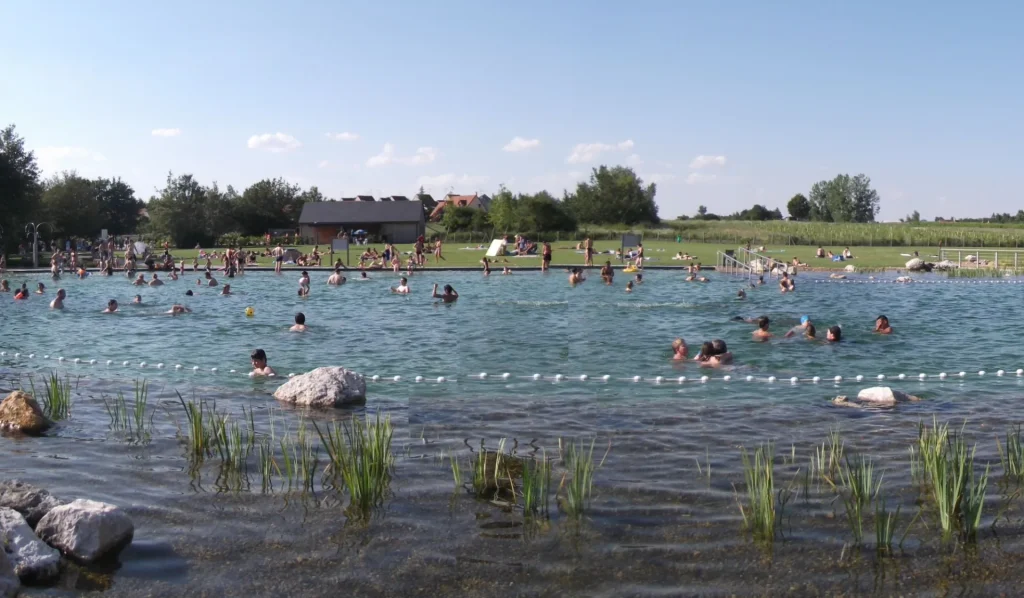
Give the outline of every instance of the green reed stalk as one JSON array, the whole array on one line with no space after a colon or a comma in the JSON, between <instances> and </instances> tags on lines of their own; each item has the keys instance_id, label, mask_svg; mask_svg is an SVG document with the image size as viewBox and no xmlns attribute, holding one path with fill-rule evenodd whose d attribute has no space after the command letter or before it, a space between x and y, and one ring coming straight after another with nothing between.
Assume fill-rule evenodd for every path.
<instances>
[{"instance_id":1,"label":"green reed stalk","mask_svg":"<svg viewBox=\"0 0 1024 598\"><path fill-rule=\"evenodd\" d=\"M213 410L208 408L203 400L197 402L193 400L185 401L181 394L177 393L179 401L182 405L186 415L188 425L185 434L191 456L200 458L211 456L217 443L217 438L214 427L209 420L215 419Z\"/></svg>"},{"instance_id":2,"label":"green reed stalk","mask_svg":"<svg viewBox=\"0 0 1024 598\"><path fill-rule=\"evenodd\" d=\"M751 530L756 538L769 542L774 539L776 520L776 499L774 481L774 445L771 441L755 449L752 458L744 446L741 453L747 494L747 506L740 505L740 510L746 527Z\"/></svg>"},{"instance_id":3,"label":"green reed stalk","mask_svg":"<svg viewBox=\"0 0 1024 598\"><path fill-rule=\"evenodd\" d=\"M969 449L962 434L949 434L947 424L940 426L933 420L932 429L920 425L919 440L925 473L938 514L943 542L951 541L954 532L959 531L964 540L970 542L975 541L982 514L990 467L986 465L984 473L979 477L974 474L974 461L977 445Z\"/></svg>"},{"instance_id":4,"label":"green reed stalk","mask_svg":"<svg viewBox=\"0 0 1024 598\"><path fill-rule=\"evenodd\" d=\"M854 537L855 544L861 545L863 537L863 512L877 494L881 487L881 477L875 482L873 461L869 458L860 455L852 465L848 456L844 468L840 470L841 483L845 491L841 493L845 506L848 521Z\"/></svg>"},{"instance_id":5,"label":"green reed stalk","mask_svg":"<svg viewBox=\"0 0 1024 598\"><path fill-rule=\"evenodd\" d=\"M368 416L364 419L353 417L350 423L340 426L334 421L325 435L314 421L314 426L328 454L331 471L343 481L350 495L351 505L365 511L380 505L387 496L394 460L392 450L393 428L389 415L382 418L379 412L372 419ZM459 479L457 462L453 467L453 474Z\"/></svg>"},{"instance_id":6,"label":"green reed stalk","mask_svg":"<svg viewBox=\"0 0 1024 598\"><path fill-rule=\"evenodd\" d=\"M524 514L529 515L536 513L547 517L552 473L552 463L546 458L546 453L542 451L541 459L529 459L524 463L521 493L522 491Z\"/></svg>"},{"instance_id":7,"label":"green reed stalk","mask_svg":"<svg viewBox=\"0 0 1024 598\"><path fill-rule=\"evenodd\" d=\"M103 397L104 406L110 421L109 426L112 430L119 431L125 430L130 426L127 405L123 393L119 392L117 397L110 399Z\"/></svg>"},{"instance_id":8,"label":"green reed stalk","mask_svg":"<svg viewBox=\"0 0 1024 598\"><path fill-rule=\"evenodd\" d=\"M65 419L70 416L72 399L70 382L68 376L62 381L56 371L52 371L47 377L43 379L44 387L40 402L43 413L50 419L57 421ZM41 397L37 393L31 377L30 381L33 397Z\"/></svg>"},{"instance_id":9,"label":"green reed stalk","mask_svg":"<svg viewBox=\"0 0 1024 598\"><path fill-rule=\"evenodd\" d=\"M455 489L457 489L463 485L461 465L456 454L452 451L449 455L449 460L453 477Z\"/></svg>"},{"instance_id":10,"label":"green reed stalk","mask_svg":"<svg viewBox=\"0 0 1024 598\"><path fill-rule=\"evenodd\" d=\"M488 487L487 481L486 470L487 453L485 447L485 441L481 438L480 449L475 455L473 461L473 484L474 490L478 497L484 497Z\"/></svg>"},{"instance_id":11,"label":"green reed stalk","mask_svg":"<svg viewBox=\"0 0 1024 598\"><path fill-rule=\"evenodd\" d=\"M997 447L1005 477L1013 479L1018 483L1024 479L1024 442L1022 442L1020 425L1018 424L1016 428L1012 428L1007 431L1004 444L1000 444L997 440Z\"/></svg>"},{"instance_id":12,"label":"green reed stalk","mask_svg":"<svg viewBox=\"0 0 1024 598\"><path fill-rule=\"evenodd\" d=\"M881 555L892 554L892 540L901 509L899 504L894 512L887 511L885 501L876 501L875 506L875 519L876 551Z\"/></svg>"},{"instance_id":13,"label":"green reed stalk","mask_svg":"<svg viewBox=\"0 0 1024 598\"><path fill-rule=\"evenodd\" d=\"M595 442L593 439L589 448L581 443L567 443L563 459L567 470L563 476L561 485L565 490L564 508L569 517L580 518L589 508L592 495L594 473L596 468L593 457Z\"/></svg>"},{"instance_id":14,"label":"green reed stalk","mask_svg":"<svg viewBox=\"0 0 1024 598\"><path fill-rule=\"evenodd\" d=\"M816 447L814 467L821 479L834 489L837 488L836 480L840 473L844 462L845 445L839 428L831 428L826 440L820 447Z\"/></svg>"},{"instance_id":15,"label":"green reed stalk","mask_svg":"<svg viewBox=\"0 0 1024 598\"><path fill-rule=\"evenodd\" d=\"M259 466L261 477L261 487L263 493L269 493L273 492L273 480L274 470L278 469L273 452L274 451L272 439L264 437L259 440L258 447L258 452Z\"/></svg>"}]
</instances>

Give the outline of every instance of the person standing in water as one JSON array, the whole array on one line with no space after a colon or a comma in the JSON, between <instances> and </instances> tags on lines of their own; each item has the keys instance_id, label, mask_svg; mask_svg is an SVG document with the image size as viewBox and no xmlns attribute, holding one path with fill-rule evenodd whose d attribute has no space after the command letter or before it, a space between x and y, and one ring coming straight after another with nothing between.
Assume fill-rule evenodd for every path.
<instances>
[{"instance_id":1,"label":"person standing in water","mask_svg":"<svg viewBox=\"0 0 1024 598\"><path fill-rule=\"evenodd\" d=\"M63 302L66 296L65 290L61 288L62 289L58 289L55 299L51 301L50 306L51 309L64 309L64 304Z\"/></svg>"},{"instance_id":2,"label":"person standing in water","mask_svg":"<svg viewBox=\"0 0 1024 598\"><path fill-rule=\"evenodd\" d=\"M406 295L410 293L410 289L408 285L408 280L406 277L402 277L398 286L396 287L391 287L391 292L394 294L401 294Z\"/></svg>"},{"instance_id":3,"label":"person standing in water","mask_svg":"<svg viewBox=\"0 0 1024 598\"><path fill-rule=\"evenodd\" d=\"M437 291L439 286L435 283L433 286L432 298L440 299L445 303L454 303L459 298L458 294L450 284L444 285L444 292L439 294Z\"/></svg>"},{"instance_id":4,"label":"person standing in water","mask_svg":"<svg viewBox=\"0 0 1024 598\"><path fill-rule=\"evenodd\" d=\"M293 332L304 332L308 329L305 323L305 318L304 313L300 312L295 315L294 320L294 324L289 330Z\"/></svg>"},{"instance_id":5,"label":"person standing in water","mask_svg":"<svg viewBox=\"0 0 1024 598\"><path fill-rule=\"evenodd\" d=\"M251 362L253 369L249 376L256 376L260 377L265 376L276 376L275 371L269 365L266 353L262 348L257 348L251 354Z\"/></svg>"},{"instance_id":6,"label":"person standing in water","mask_svg":"<svg viewBox=\"0 0 1024 598\"><path fill-rule=\"evenodd\" d=\"M883 334L888 335L893 333L893 329L890 324L888 319L886 315L881 315L876 318L874 332L879 334Z\"/></svg>"},{"instance_id":7,"label":"person standing in water","mask_svg":"<svg viewBox=\"0 0 1024 598\"><path fill-rule=\"evenodd\" d=\"M773 334L769 331L770 319L766 316L761 316L757 321L758 329L753 332L752 335L755 340L761 341L765 341L771 338Z\"/></svg>"}]
</instances>

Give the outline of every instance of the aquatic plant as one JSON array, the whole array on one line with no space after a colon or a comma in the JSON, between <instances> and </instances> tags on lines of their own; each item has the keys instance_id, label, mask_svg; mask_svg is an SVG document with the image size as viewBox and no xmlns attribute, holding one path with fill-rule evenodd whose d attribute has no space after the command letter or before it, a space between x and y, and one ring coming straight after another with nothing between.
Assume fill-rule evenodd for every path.
<instances>
[{"instance_id":1,"label":"aquatic plant","mask_svg":"<svg viewBox=\"0 0 1024 598\"><path fill-rule=\"evenodd\" d=\"M56 370L52 371L43 381L43 394L37 393L33 379L30 376L31 394L38 399L43 412L47 417L55 421L65 419L70 415L72 399L70 382L68 376L61 380Z\"/></svg>"},{"instance_id":2,"label":"aquatic plant","mask_svg":"<svg viewBox=\"0 0 1024 598\"><path fill-rule=\"evenodd\" d=\"M812 466L822 480L829 484L833 489L837 488L836 480L841 470L844 461L845 445L841 435L840 428L830 428L826 441L822 443L821 447L815 447L815 459Z\"/></svg>"},{"instance_id":3,"label":"aquatic plant","mask_svg":"<svg viewBox=\"0 0 1024 598\"><path fill-rule=\"evenodd\" d=\"M874 465L871 459L864 456L858 456L851 465L849 457L845 461L844 466L840 471L840 476L842 487L840 494L844 503L848 521L854 537L854 542L858 545L862 543L863 535L863 515L865 509L877 495L881 487L881 477L876 481L874 477Z\"/></svg>"},{"instance_id":4,"label":"aquatic plant","mask_svg":"<svg viewBox=\"0 0 1024 598\"><path fill-rule=\"evenodd\" d=\"M212 407L208 407L205 401L201 399L197 402L193 400L185 401L180 392L176 392L185 412L187 421L187 429L184 434L190 457L201 459L208 456L212 456L217 440L216 434L210 422L216 417ZM181 432L179 427L179 436Z\"/></svg>"},{"instance_id":5,"label":"aquatic plant","mask_svg":"<svg viewBox=\"0 0 1024 598\"><path fill-rule=\"evenodd\" d=\"M103 398L104 405L110 420L110 429L124 433L130 441L145 442L149 440L152 426L152 414L150 413L147 422L148 384L145 380L135 380L134 396L130 409L123 393L119 391L116 398L112 399Z\"/></svg>"},{"instance_id":6,"label":"aquatic plant","mask_svg":"<svg viewBox=\"0 0 1024 598\"><path fill-rule=\"evenodd\" d=\"M353 417L350 423L340 425L335 421L328 427L326 436L314 422L314 426L328 455L331 472L342 479L349 493L352 506L365 510L380 505L387 496L394 460L391 448L393 432L390 416L381 417L379 411L372 420L368 415L365 419Z\"/></svg>"},{"instance_id":7,"label":"aquatic plant","mask_svg":"<svg viewBox=\"0 0 1024 598\"><path fill-rule=\"evenodd\" d=\"M548 515L548 510L552 471L552 465L543 450L540 459L527 459L524 464L521 490L524 513L528 515L536 513L544 516Z\"/></svg>"},{"instance_id":8,"label":"aquatic plant","mask_svg":"<svg viewBox=\"0 0 1024 598\"><path fill-rule=\"evenodd\" d=\"M565 490L564 498L562 505L567 515L576 518L581 517L589 508L592 495L594 473L596 468L603 466L604 458L599 465L595 465L593 455L596 441L592 440L589 448L582 443L569 442L563 447L562 439L559 439L559 446L562 453L565 467L559 490Z\"/></svg>"},{"instance_id":9,"label":"aquatic plant","mask_svg":"<svg viewBox=\"0 0 1024 598\"><path fill-rule=\"evenodd\" d=\"M214 418L213 425L214 443L221 461L228 470L242 471L246 468L248 457L254 444L254 426L250 417L247 421L248 427L240 426L237 421L232 421L228 415L222 415Z\"/></svg>"},{"instance_id":10,"label":"aquatic plant","mask_svg":"<svg viewBox=\"0 0 1024 598\"><path fill-rule=\"evenodd\" d=\"M741 455L746 486L747 505L740 504L739 508L746 527L759 539L770 542L774 539L776 524L776 498L774 482L774 444L770 442L761 445L750 455L745 447L741 449Z\"/></svg>"},{"instance_id":11,"label":"aquatic plant","mask_svg":"<svg viewBox=\"0 0 1024 598\"><path fill-rule=\"evenodd\" d=\"M449 452L449 461L453 477L454 485L456 490L463 485L461 465L457 456L454 452Z\"/></svg>"},{"instance_id":12,"label":"aquatic plant","mask_svg":"<svg viewBox=\"0 0 1024 598\"><path fill-rule=\"evenodd\" d=\"M894 512L888 511L884 500L875 502L875 516L874 520L875 524L876 550L879 555L887 555L892 553L892 540L901 509L899 504Z\"/></svg>"},{"instance_id":13,"label":"aquatic plant","mask_svg":"<svg viewBox=\"0 0 1024 598\"><path fill-rule=\"evenodd\" d=\"M1018 482L1024 480L1024 442L1022 442L1020 424L1018 426L1007 431L1004 444L1000 444L997 440L997 447L1005 477L1012 479Z\"/></svg>"},{"instance_id":14,"label":"aquatic plant","mask_svg":"<svg viewBox=\"0 0 1024 598\"><path fill-rule=\"evenodd\" d=\"M698 470L698 474L702 477L706 477L710 483L712 472L712 468L709 455L709 450L706 446L705 453L705 463L703 467L698 457L694 458Z\"/></svg>"},{"instance_id":15,"label":"aquatic plant","mask_svg":"<svg viewBox=\"0 0 1024 598\"><path fill-rule=\"evenodd\" d=\"M925 476L937 511L943 541L948 542L958 530L965 541L974 541L981 520L990 467L986 465L984 473L979 477L974 474L974 461L977 445L969 449L962 434L950 433L947 424L939 425L933 416L933 425L930 429L922 423L919 427L919 444Z\"/></svg>"},{"instance_id":16,"label":"aquatic plant","mask_svg":"<svg viewBox=\"0 0 1024 598\"><path fill-rule=\"evenodd\" d=\"M262 493L269 493L274 491L273 478L275 469L280 475L280 470L274 457L273 439L265 436L259 439L257 449Z\"/></svg>"},{"instance_id":17,"label":"aquatic plant","mask_svg":"<svg viewBox=\"0 0 1024 598\"><path fill-rule=\"evenodd\" d=\"M471 462L473 476L472 487L474 494L479 498L493 501L500 498L504 502L515 503L517 498L515 480L523 475L523 461L505 451L506 439L502 438L498 443L497 450L491 451L487 450L485 441L481 439L479 451L474 452Z\"/></svg>"}]
</instances>

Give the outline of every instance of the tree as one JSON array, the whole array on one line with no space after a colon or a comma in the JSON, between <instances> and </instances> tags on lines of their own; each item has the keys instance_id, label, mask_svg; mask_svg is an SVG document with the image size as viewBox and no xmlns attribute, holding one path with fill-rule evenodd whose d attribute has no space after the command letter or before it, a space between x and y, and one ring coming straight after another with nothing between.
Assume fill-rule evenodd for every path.
<instances>
[{"instance_id":1,"label":"tree","mask_svg":"<svg viewBox=\"0 0 1024 598\"><path fill-rule=\"evenodd\" d=\"M863 174L857 174L851 181L851 189L853 209L853 222L874 222L877 215L880 209L880 198L877 192L870 185L870 178Z\"/></svg>"},{"instance_id":2,"label":"tree","mask_svg":"<svg viewBox=\"0 0 1024 598\"><path fill-rule=\"evenodd\" d=\"M577 230L577 222L564 203L554 197L545 190L532 195L520 195L518 199L520 220L518 229L523 232L535 232L554 231L571 232Z\"/></svg>"},{"instance_id":3,"label":"tree","mask_svg":"<svg viewBox=\"0 0 1024 598\"><path fill-rule=\"evenodd\" d=\"M659 223L658 209L654 199L656 192L655 184L644 186L642 181L631 168L620 166L613 167L601 166L592 170L589 181L578 183L575 193L567 194L564 201L568 210L578 222L601 224L617 223L631 225L642 223Z\"/></svg>"},{"instance_id":4,"label":"tree","mask_svg":"<svg viewBox=\"0 0 1024 598\"><path fill-rule=\"evenodd\" d=\"M913 212L905 217L904 221L908 223L920 223L921 218L920 217L920 213L915 209Z\"/></svg>"},{"instance_id":5,"label":"tree","mask_svg":"<svg viewBox=\"0 0 1024 598\"><path fill-rule=\"evenodd\" d=\"M2 235L1 241L6 248L15 245L27 220L31 217L37 208L41 190L39 182L39 169L33 152L25 150L24 139L16 134L13 123L0 131L0 224Z\"/></svg>"},{"instance_id":6,"label":"tree","mask_svg":"<svg viewBox=\"0 0 1024 598\"><path fill-rule=\"evenodd\" d=\"M442 223L449 232L462 231L470 231L483 230L486 224L486 214L483 210L476 208L461 206L448 206L444 211L442 219Z\"/></svg>"},{"instance_id":7,"label":"tree","mask_svg":"<svg viewBox=\"0 0 1024 598\"><path fill-rule=\"evenodd\" d=\"M192 247L197 244L204 246L212 246L216 238L227 231L222 230L229 207L226 203L225 195L214 185L211 199L211 190L197 182L190 173L175 177L172 173L168 173L165 189L160 190L160 195L151 199L148 206L150 217L150 227L156 234L169 236L174 245L180 248Z\"/></svg>"},{"instance_id":8,"label":"tree","mask_svg":"<svg viewBox=\"0 0 1024 598\"><path fill-rule=\"evenodd\" d=\"M819 181L812 186L809 197L810 208L810 219L828 222L873 222L880 208L880 199L876 191L870 187L870 179L865 175L861 174L854 177L845 174L841 174L829 181Z\"/></svg>"},{"instance_id":9,"label":"tree","mask_svg":"<svg viewBox=\"0 0 1024 598\"><path fill-rule=\"evenodd\" d=\"M798 193L791 198L787 205L787 210L791 218L795 220L806 220L810 217L811 211L811 205L807 198L802 194Z\"/></svg>"},{"instance_id":10,"label":"tree","mask_svg":"<svg viewBox=\"0 0 1024 598\"><path fill-rule=\"evenodd\" d=\"M317 186L311 186L308 190L300 194L299 199L299 210L301 213L301 206L307 203L314 203L328 201L328 198L323 195L319 190Z\"/></svg>"},{"instance_id":11,"label":"tree","mask_svg":"<svg viewBox=\"0 0 1024 598\"><path fill-rule=\"evenodd\" d=\"M92 181L98 204L100 216L100 229L104 228L112 235L124 235L136 232L140 216L140 211L146 205L135 196L134 189L119 178L113 179L98 178ZM92 231L94 235L99 231Z\"/></svg>"},{"instance_id":12,"label":"tree","mask_svg":"<svg viewBox=\"0 0 1024 598\"><path fill-rule=\"evenodd\" d=\"M290 184L280 177L276 179L264 179L248 187L234 203L233 210L234 218L243 234L256 236L265 234L269 229L288 228L295 228L304 199L300 195L299 186ZM315 193L319 195L318 189Z\"/></svg>"},{"instance_id":13,"label":"tree","mask_svg":"<svg viewBox=\"0 0 1024 598\"><path fill-rule=\"evenodd\" d=\"M96 188L93 182L80 176L75 171L64 171L49 178L44 182L41 203L43 218L51 223L55 232L66 236L91 238L99 232L102 220Z\"/></svg>"},{"instance_id":14,"label":"tree","mask_svg":"<svg viewBox=\"0 0 1024 598\"><path fill-rule=\"evenodd\" d=\"M698 215L703 218L703 217L707 215L707 207L703 205L700 205L698 209Z\"/></svg>"},{"instance_id":15,"label":"tree","mask_svg":"<svg viewBox=\"0 0 1024 598\"><path fill-rule=\"evenodd\" d=\"M503 185L501 185L498 192L493 196L488 208L488 214L491 222L497 232L506 233L518 230L520 226L519 207L519 200Z\"/></svg>"}]
</instances>

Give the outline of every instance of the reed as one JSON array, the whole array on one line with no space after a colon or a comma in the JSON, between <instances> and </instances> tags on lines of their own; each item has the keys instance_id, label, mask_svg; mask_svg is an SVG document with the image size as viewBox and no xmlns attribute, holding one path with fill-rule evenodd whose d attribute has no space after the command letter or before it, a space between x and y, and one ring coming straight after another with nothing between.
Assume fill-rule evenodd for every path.
<instances>
[{"instance_id":1,"label":"reed","mask_svg":"<svg viewBox=\"0 0 1024 598\"><path fill-rule=\"evenodd\" d=\"M894 512L887 511L885 501L876 501L875 506L875 526L876 550L879 555L892 555L892 540L901 509L899 504Z\"/></svg>"},{"instance_id":2,"label":"reed","mask_svg":"<svg viewBox=\"0 0 1024 598\"><path fill-rule=\"evenodd\" d=\"M328 455L331 472L342 479L350 495L351 505L365 511L382 503L387 496L394 460L391 448L393 429L389 415L382 418L379 411L372 420L368 415L365 419L353 417L350 423L340 425L334 421L324 434L314 421L314 426Z\"/></svg>"},{"instance_id":3,"label":"reed","mask_svg":"<svg viewBox=\"0 0 1024 598\"><path fill-rule=\"evenodd\" d=\"M187 425L184 436L188 446L190 457L201 459L212 455L217 443L217 437L212 422L216 417L212 407L208 407L205 401L201 399L197 402L193 400L185 401L179 391L177 395L186 415ZM183 434L179 427L179 435Z\"/></svg>"},{"instance_id":4,"label":"reed","mask_svg":"<svg viewBox=\"0 0 1024 598\"><path fill-rule=\"evenodd\" d=\"M712 467L709 454L709 450L706 446L705 453L705 460L703 468L698 457L694 458L698 471L698 475L702 477L706 477L710 483L712 472Z\"/></svg>"},{"instance_id":5,"label":"reed","mask_svg":"<svg viewBox=\"0 0 1024 598\"><path fill-rule=\"evenodd\" d=\"M463 486L463 482L461 464L457 456L454 452L449 452L449 460L454 482L455 490Z\"/></svg>"},{"instance_id":6,"label":"reed","mask_svg":"<svg viewBox=\"0 0 1024 598\"><path fill-rule=\"evenodd\" d=\"M1021 429L1019 423L1018 426L1007 431L1005 439L1002 444L997 441L997 447L1005 477L1013 480L1017 482L1024 480L1024 443L1021 438Z\"/></svg>"},{"instance_id":7,"label":"reed","mask_svg":"<svg viewBox=\"0 0 1024 598\"><path fill-rule=\"evenodd\" d=\"M874 474L874 465L871 459L860 455L851 463L849 458L846 459L844 466L840 471L840 475L843 491L840 493L844 502L847 518L854 538L855 544L860 545L863 539L863 518L864 512L878 494L882 484L881 475L876 482Z\"/></svg>"},{"instance_id":8,"label":"reed","mask_svg":"<svg viewBox=\"0 0 1024 598\"><path fill-rule=\"evenodd\" d=\"M776 498L774 482L774 446L771 441L758 447L751 456L744 447L741 454L746 486L747 504L739 506L745 526L759 539L770 542L774 539L776 523Z\"/></svg>"},{"instance_id":9,"label":"reed","mask_svg":"<svg viewBox=\"0 0 1024 598\"><path fill-rule=\"evenodd\" d=\"M819 447L816 447L814 460L811 467L816 471L821 480L829 484L833 489L837 489L836 482L843 466L845 451L845 446L840 429L831 427L825 442Z\"/></svg>"},{"instance_id":10,"label":"reed","mask_svg":"<svg viewBox=\"0 0 1024 598\"><path fill-rule=\"evenodd\" d=\"M232 421L227 414L214 418L213 427L215 439L214 443L222 463L227 470L241 471L245 470L250 452L253 445L252 433L250 429L241 425L236 421Z\"/></svg>"},{"instance_id":11,"label":"reed","mask_svg":"<svg viewBox=\"0 0 1024 598\"><path fill-rule=\"evenodd\" d=\"M152 424L152 413L148 413L148 383L144 380L140 381L136 380L133 400L130 407L123 393L119 392L116 398L112 399L102 398L110 421L109 427L113 430L124 433L131 440L137 442L146 442L150 439Z\"/></svg>"},{"instance_id":12,"label":"reed","mask_svg":"<svg viewBox=\"0 0 1024 598\"><path fill-rule=\"evenodd\" d=\"M982 515L990 467L986 465L984 472L979 476L975 475L974 464L977 446L969 448L962 434L949 433L948 424L938 425L933 417L933 426L929 428L921 424L919 428L919 443L924 471L937 511L943 542L949 542L957 531L965 541L975 542Z\"/></svg>"},{"instance_id":13,"label":"reed","mask_svg":"<svg viewBox=\"0 0 1024 598\"><path fill-rule=\"evenodd\" d=\"M595 465L593 455L596 441L592 440L588 449L585 444L572 442L566 444L563 453L563 461L566 469L559 488L565 490L563 505L566 514L574 518L578 518L584 515L589 508L592 496L594 472L603 463ZM560 438L559 442L560 448L563 446Z\"/></svg>"},{"instance_id":14,"label":"reed","mask_svg":"<svg viewBox=\"0 0 1024 598\"><path fill-rule=\"evenodd\" d=\"M272 493L274 489L273 479L275 470L280 474L280 470L276 462L274 455L274 447L272 438L266 437L261 437L258 442L257 449L258 453L259 469L261 477L261 488L263 493Z\"/></svg>"},{"instance_id":15,"label":"reed","mask_svg":"<svg viewBox=\"0 0 1024 598\"><path fill-rule=\"evenodd\" d=\"M38 398L44 415L50 419L57 421L70 417L72 399L70 382L68 376L61 380L57 371L53 371L43 379L43 393L37 393L33 378L29 378L33 396Z\"/></svg>"},{"instance_id":16,"label":"reed","mask_svg":"<svg viewBox=\"0 0 1024 598\"><path fill-rule=\"evenodd\" d=\"M549 511L549 500L552 472L552 465L543 450L540 459L528 459L524 465L521 490L523 501L524 514L529 515L537 513L542 516L547 516Z\"/></svg>"}]
</instances>

